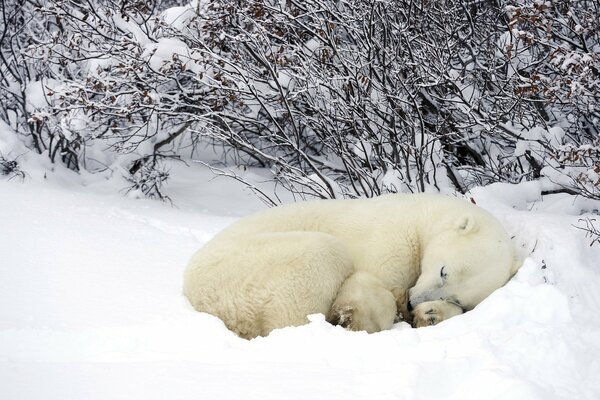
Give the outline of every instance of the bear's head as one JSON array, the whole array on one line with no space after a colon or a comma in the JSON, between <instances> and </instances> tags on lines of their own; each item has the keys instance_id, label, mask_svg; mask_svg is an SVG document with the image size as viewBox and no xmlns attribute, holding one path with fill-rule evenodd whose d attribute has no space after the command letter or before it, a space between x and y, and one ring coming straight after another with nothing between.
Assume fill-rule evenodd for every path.
<instances>
[{"instance_id":1,"label":"bear's head","mask_svg":"<svg viewBox=\"0 0 600 400\"><path fill-rule=\"evenodd\" d=\"M410 307L415 307L419 304L428 301L443 300L457 305L466 311L472 309L495 290L504 285L516 270L515 266L513 245L503 227L492 216L482 211L452 219L425 242L422 250L421 263L421 273L414 287L409 290Z\"/></svg>"}]
</instances>

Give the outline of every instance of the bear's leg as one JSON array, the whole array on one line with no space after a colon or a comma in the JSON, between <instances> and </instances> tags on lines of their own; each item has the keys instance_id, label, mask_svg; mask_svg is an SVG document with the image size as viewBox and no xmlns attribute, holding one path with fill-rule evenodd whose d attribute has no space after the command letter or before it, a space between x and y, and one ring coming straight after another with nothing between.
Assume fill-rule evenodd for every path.
<instances>
[{"instance_id":1,"label":"bear's leg","mask_svg":"<svg viewBox=\"0 0 600 400\"><path fill-rule=\"evenodd\" d=\"M391 328L397 316L398 312L395 295L386 288L379 278L365 271L358 271L346 279L341 288L327 317L329 323L340 325L351 330L372 333Z\"/></svg>"},{"instance_id":2,"label":"bear's leg","mask_svg":"<svg viewBox=\"0 0 600 400\"><path fill-rule=\"evenodd\" d=\"M184 294L196 310L209 313L220 318L230 330L247 339L266 335L273 329L308 323L307 314L328 312L342 284L353 271L353 266L346 248L334 236L316 232L300 231L294 232L260 233L244 236L220 237L204 246L192 257L184 274Z\"/></svg>"},{"instance_id":3,"label":"bear's leg","mask_svg":"<svg viewBox=\"0 0 600 400\"><path fill-rule=\"evenodd\" d=\"M270 249L277 248L276 259L270 259L271 254L263 254L264 262L271 265L261 273L263 279L258 290L267 301L261 301L259 322L260 330L259 335L264 336L274 329L290 326L302 325L308 322L307 315L319 313L327 314L342 284L353 271L353 266L346 248L333 236L316 232L284 232L275 234L266 234L265 239L271 242Z\"/></svg>"},{"instance_id":4,"label":"bear's leg","mask_svg":"<svg viewBox=\"0 0 600 400\"><path fill-rule=\"evenodd\" d=\"M440 322L454 316L462 314L464 311L461 307L443 300L434 300L436 301L423 302L416 306L412 312L413 316L413 326L417 328L427 326L438 324Z\"/></svg>"}]
</instances>

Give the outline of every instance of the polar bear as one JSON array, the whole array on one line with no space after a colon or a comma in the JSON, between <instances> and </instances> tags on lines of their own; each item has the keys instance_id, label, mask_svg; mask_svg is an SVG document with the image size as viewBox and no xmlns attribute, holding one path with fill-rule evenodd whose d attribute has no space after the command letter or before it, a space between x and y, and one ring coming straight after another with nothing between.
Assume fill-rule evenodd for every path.
<instances>
[{"instance_id":1,"label":"polar bear","mask_svg":"<svg viewBox=\"0 0 600 400\"><path fill-rule=\"evenodd\" d=\"M512 244L501 224L490 214L477 206L461 199L431 194L390 194L370 199L318 200L280 206L240 219L217 235L193 255L184 273L184 294L196 310L212 314L220 318L228 328L244 338L268 335L273 329L307 323L307 314L323 313L329 321L351 329L372 332L389 329L398 318L413 319L416 327L434 324L473 308L493 291L505 284L515 271Z\"/></svg>"}]
</instances>

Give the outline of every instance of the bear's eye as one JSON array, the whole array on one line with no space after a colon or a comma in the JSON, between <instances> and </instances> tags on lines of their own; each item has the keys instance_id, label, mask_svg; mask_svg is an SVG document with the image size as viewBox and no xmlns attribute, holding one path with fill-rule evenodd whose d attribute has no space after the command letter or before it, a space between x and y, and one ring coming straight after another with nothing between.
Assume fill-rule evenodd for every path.
<instances>
[{"instance_id":1,"label":"bear's eye","mask_svg":"<svg viewBox=\"0 0 600 400\"><path fill-rule=\"evenodd\" d=\"M443 265L440 271L440 277L443 283L444 282L445 282L447 278L446 267L444 266Z\"/></svg>"}]
</instances>

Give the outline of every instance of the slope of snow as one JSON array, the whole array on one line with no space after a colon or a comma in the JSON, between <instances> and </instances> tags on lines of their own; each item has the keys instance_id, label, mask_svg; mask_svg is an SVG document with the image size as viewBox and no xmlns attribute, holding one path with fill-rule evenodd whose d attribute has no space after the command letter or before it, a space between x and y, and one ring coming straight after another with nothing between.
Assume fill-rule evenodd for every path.
<instances>
[{"instance_id":1,"label":"slope of snow","mask_svg":"<svg viewBox=\"0 0 600 400\"><path fill-rule=\"evenodd\" d=\"M193 311L181 294L181 275L187 259L205 241L239 216L265 207L233 182L209 179L208 171L197 170L170 185L169 194L177 206L113 195L99 185L67 186L62 182L46 183L33 178L24 183L0 180L0 399L297 399L600 399L600 269L600 247L590 247L582 232L571 227L581 218L564 199L555 199L549 204L531 197L530 187L492 187L476 189L470 194L476 202L494 213L504 222L528 257L516 277L469 313L418 331L401 322L391 330L371 335L361 332L349 332L326 323L322 315L311 316L312 323L301 327L280 329L265 338L246 341L235 336L215 317ZM500 195L512 190L510 200Z\"/></svg>"}]
</instances>

